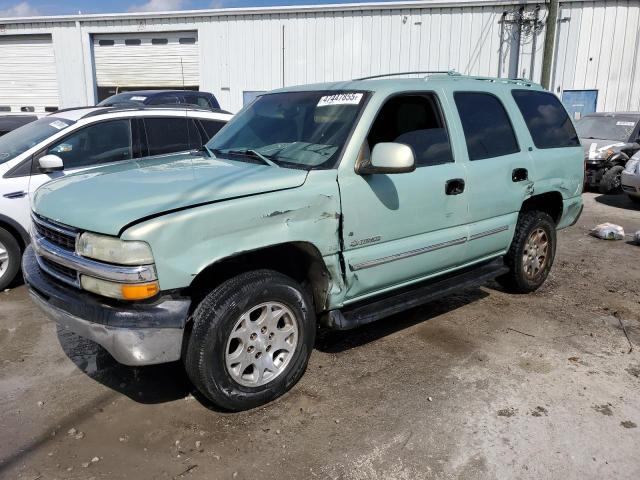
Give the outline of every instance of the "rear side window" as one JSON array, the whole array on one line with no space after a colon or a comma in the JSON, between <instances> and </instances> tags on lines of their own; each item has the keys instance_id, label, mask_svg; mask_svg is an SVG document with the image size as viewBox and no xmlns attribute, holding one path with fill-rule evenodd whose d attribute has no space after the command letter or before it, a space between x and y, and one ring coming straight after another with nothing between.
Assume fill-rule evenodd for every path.
<instances>
[{"instance_id":1,"label":"rear side window","mask_svg":"<svg viewBox=\"0 0 640 480\"><path fill-rule=\"evenodd\" d=\"M199 148L202 144L202 140L197 127L192 119L180 118L144 118L145 126L147 137L148 148L150 156L185 151L195 148Z\"/></svg>"},{"instance_id":2,"label":"rear side window","mask_svg":"<svg viewBox=\"0 0 640 480\"><path fill-rule=\"evenodd\" d=\"M522 114L536 147L540 149L570 147L580 146L578 137L571 121L560 101L553 94L544 92L523 90L513 90L512 94L516 103Z\"/></svg>"},{"instance_id":3,"label":"rear side window","mask_svg":"<svg viewBox=\"0 0 640 480\"><path fill-rule=\"evenodd\" d=\"M519 149L514 131L507 113L499 99L492 94L477 92L455 92L454 97L463 128L470 160L478 160L502 156L518 152Z\"/></svg>"}]
</instances>

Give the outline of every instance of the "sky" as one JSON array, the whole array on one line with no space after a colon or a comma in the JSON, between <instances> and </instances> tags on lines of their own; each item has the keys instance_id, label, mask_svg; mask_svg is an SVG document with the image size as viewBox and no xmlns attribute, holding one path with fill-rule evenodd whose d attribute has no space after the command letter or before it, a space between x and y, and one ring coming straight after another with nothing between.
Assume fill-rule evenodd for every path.
<instances>
[{"instance_id":1,"label":"sky","mask_svg":"<svg viewBox=\"0 0 640 480\"><path fill-rule=\"evenodd\" d=\"M350 3L364 1L378 1L376 0L115 0L107 1L73 0L0 0L0 17L32 16L41 15L57 15L101 13L108 13L142 11L160 11L234 7L272 6L279 5L297 5L331 3Z\"/></svg>"}]
</instances>

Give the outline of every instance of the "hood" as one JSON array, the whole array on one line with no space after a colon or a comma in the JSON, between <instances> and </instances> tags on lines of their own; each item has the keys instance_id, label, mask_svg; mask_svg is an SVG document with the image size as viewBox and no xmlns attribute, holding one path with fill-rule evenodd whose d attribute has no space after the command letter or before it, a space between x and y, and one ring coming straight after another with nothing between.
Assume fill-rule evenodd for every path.
<instances>
[{"instance_id":1,"label":"hood","mask_svg":"<svg viewBox=\"0 0 640 480\"><path fill-rule=\"evenodd\" d=\"M614 140L587 138L580 138L580 141L583 147L586 159L596 159L600 158L602 153L610 149L616 152L618 152L630 146L630 144Z\"/></svg>"},{"instance_id":2,"label":"hood","mask_svg":"<svg viewBox=\"0 0 640 480\"><path fill-rule=\"evenodd\" d=\"M33 198L32 208L38 214L63 224L99 233L118 235L123 227L143 218L190 207L235 198L298 187L305 182L307 171L228 160L201 157L188 154L180 154L126 162L67 176L48 183L38 189Z\"/></svg>"}]
</instances>

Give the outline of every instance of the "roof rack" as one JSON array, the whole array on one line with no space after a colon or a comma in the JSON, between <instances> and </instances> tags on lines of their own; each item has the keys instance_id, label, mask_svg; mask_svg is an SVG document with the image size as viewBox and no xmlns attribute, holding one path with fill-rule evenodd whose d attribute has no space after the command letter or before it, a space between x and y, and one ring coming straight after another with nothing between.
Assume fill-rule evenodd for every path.
<instances>
[{"instance_id":1,"label":"roof rack","mask_svg":"<svg viewBox=\"0 0 640 480\"><path fill-rule=\"evenodd\" d=\"M112 106L107 106L97 107L102 109L100 110L96 110L88 113L81 118L87 118L102 115L110 113L132 111L166 110L166 109L185 111L231 114L232 113L221 109L210 109L198 106L199 105L183 104L147 105L143 105L131 103L123 103Z\"/></svg>"},{"instance_id":2,"label":"roof rack","mask_svg":"<svg viewBox=\"0 0 640 480\"><path fill-rule=\"evenodd\" d=\"M434 74L444 74L452 76L459 76L460 74L452 69L447 71L415 71L399 72L383 74L376 75L359 78L353 79L355 81L374 79L394 76L407 75L418 75L423 74L427 75Z\"/></svg>"},{"instance_id":3,"label":"roof rack","mask_svg":"<svg viewBox=\"0 0 640 480\"><path fill-rule=\"evenodd\" d=\"M491 77L473 76L469 78L477 80L484 81L488 81L501 82L529 86L537 84L532 80L524 78L519 78L497 77Z\"/></svg>"}]
</instances>

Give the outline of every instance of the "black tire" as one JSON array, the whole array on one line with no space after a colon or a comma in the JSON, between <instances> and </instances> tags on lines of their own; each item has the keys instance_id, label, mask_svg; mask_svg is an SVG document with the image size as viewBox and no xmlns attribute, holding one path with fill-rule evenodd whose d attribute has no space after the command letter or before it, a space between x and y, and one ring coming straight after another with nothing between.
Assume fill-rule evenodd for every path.
<instances>
[{"instance_id":1,"label":"black tire","mask_svg":"<svg viewBox=\"0 0 640 480\"><path fill-rule=\"evenodd\" d=\"M553 264L556 248L556 227L554 221L547 213L539 211L526 211L520 213L512 243L505 259L505 263L509 268L509 272L496 279L507 291L515 293L529 293L538 289L545 281ZM528 273L525 261L529 240L533 233L540 230L545 233L548 244L548 250L543 263L537 272Z\"/></svg>"},{"instance_id":2,"label":"black tire","mask_svg":"<svg viewBox=\"0 0 640 480\"><path fill-rule=\"evenodd\" d=\"M0 252L6 249L7 257L6 261L0 260L0 271L4 270L0 275L0 291L1 291L8 287L14 280L20 269L22 254L20 247L17 241L11 233L0 227ZM7 262L6 268L2 268L3 261Z\"/></svg>"},{"instance_id":3,"label":"black tire","mask_svg":"<svg viewBox=\"0 0 640 480\"><path fill-rule=\"evenodd\" d=\"M603 194L618 192L621 188L621 174L624 169L623 166L618 165L610 168L604 173L602 178L599 184L599 192Z\"/></svg>"},{"instance_id":4,"label":"black tire","mask_svg":"<svg viewBox=\"0 0 640 480\"><path fill-rule=\"evenodd\" d=\"M193 328L186 349L184 360L186 370L191 380L200 392L217 406L232 411L246 410L272 401L292 388L305 372L315 341L316 321L312 301L302 287L291 278L272 270L258 270L239 275L223 283L206 296L197 307L193 316ZM286 306L292 313L298 329L296 347L283 370L274 379L263 385L254 387L242 385L229 373L226 362L227 345L233 329L240 318L253 308L266 302L277 302Z\"/></svg>"}]
</instances>

